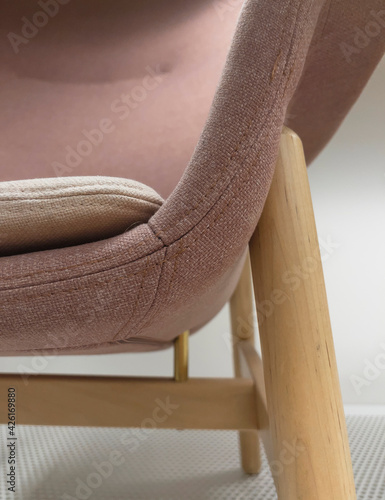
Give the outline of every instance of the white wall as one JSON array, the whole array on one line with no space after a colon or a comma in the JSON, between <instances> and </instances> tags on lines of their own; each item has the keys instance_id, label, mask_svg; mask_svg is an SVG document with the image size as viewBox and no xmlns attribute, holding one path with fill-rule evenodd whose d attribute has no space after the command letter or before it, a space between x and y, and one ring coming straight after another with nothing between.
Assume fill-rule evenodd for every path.
<instances>
[{"instance_id":1,"label":"white wall","mask_svg":"<svg viewBox=\"0 0 385 500\"><path fill-rule=\"evenodd\" d=\"M329 237L336 246L324 262L324 268L344 401L353 404L385 404L385 181L385 58L379 67L361 98L329 146L309 169L309 174L318 229L320 239L326 241ZM20 367L45 373L73 373L159 375L172 375L172 352L87 357L29 358L1 358L0 369L4 372L17 371ZM228 308L226 308L208 325L191 339L191 376L232 376L232 371L229 335ZM382 368L368 373L364 368L374 362L382 362ZM356 383L366 383L360 390L355 390L351 376L357 376Z\"/></svg>"},{"instance_id":2,"label":"white wall","mask_svg":"<svg viewBox=\"0 0 385 500\"><path fill-rule=\"evenodd\" d=\"M361 97L335 137L309 170L309 175L318 230L320 237L331 235L332 239L340 245L324 264L326 283L344 400L349 403L385 403L385 59L383 59ZM369 371L365 368L372 364L383 366Z\"/></svg>"}]
</instances>

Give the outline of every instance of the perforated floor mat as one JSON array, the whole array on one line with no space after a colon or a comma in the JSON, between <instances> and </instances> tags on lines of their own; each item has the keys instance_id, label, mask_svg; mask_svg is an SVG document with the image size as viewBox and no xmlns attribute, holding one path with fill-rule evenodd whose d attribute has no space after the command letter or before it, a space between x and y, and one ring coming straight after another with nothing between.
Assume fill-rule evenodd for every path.
<instances>
[{"instance_id":1,"label":"perforated floor mat","mask_svg":"<svg viewBox=\"0 0 385 500\"><path fill-rule=\"evenodd\" d=\"M153 430L146 433L142 430L126 429L31 427L18 427L16 490L15 494L8 492L4 481L8 467L6 460L6 427L1 425L0 500L86 500L248 500L276 500L276 496L271 475L265 457L261 474L257 476L247 476L242 473L239 463L237 436L235 432L209 431L175 431ZM349 415L347 419L359 500L385 500L385 416Z\"/></svg>"}]
</instances>

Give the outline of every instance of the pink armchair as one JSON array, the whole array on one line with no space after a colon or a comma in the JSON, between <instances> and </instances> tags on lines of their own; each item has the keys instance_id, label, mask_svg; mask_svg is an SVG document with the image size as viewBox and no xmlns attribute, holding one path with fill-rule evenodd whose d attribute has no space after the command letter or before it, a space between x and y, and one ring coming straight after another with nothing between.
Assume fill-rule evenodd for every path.
<instances>
[{"instance_id":1,"label":"pink armchair","mask_svg":"<svg viewBox=\"0 0 385 500\"><path fill-rule=\"evenodd\" d=\"M36 15L36 5L25 1L9 6L2 30L8 41L1 51L0 90L2 96L0 200L4 209L0 218L0 308L0 354L5 356L37 353L90 354L169 348L183 331L193 332L211 319L232 296L234 334L237 338L237 318L249 312L251 298L247 249L252 236L251 259L257 303L272 292L286 254L278 254L272 227L286 240L287 265L318 248L301 147L296 135L283 127L284 123L302 138L307 165L319 153L340 125L385 51L385 6L383 1L247 0L241 7L231 2L196 1L182 6L173 0L114 2L67 2L56 0L55 14L42 7L43 16ZM244 467L249 473L258 471L256 428L260 429L271 457L279 453L279 440L295 435L309 446L309 453L299 462L300 480L292 467L276 482L280 498L354 499L354 488L321 270L317 269L296 303L307 304L300 319L286 305L260 324L264 353L265 381L249 335L236 346L236 374L242 376L241 356L253 378L211 383L160 381L116 381L115 390L126 406L132 397L149 401L156 391L168 391L191 403L191 414L167 425L187 426L211 398L212 421L207 417L196 424L200 428L222 427L240 429ZM39 403L41 389L54 406L46 414L30 412L27 402L19 414L22 423L122 425L122 418L110 422L90 409L108 398L105 381L84 382L84 419L68 411L58 416L54 405L61 405L51 387L61 387L63 402L80 380L37 377L26 389L15 377L3 375L1 383L17 385L27 401ZM224 404L218 391L226 389L235 398L222 422L212 405ZM301 428L294 415L306 410L301 401L312 393L318 402ZM305 342L306 348L298 354L303 363L302 378L294 377L295 351ZM125 425L136 425L147 409L145 402L142 411L130 417L123 411ZM284 375L290 382L290 402L282 391ZM285 362L290 372L283 375L273 359ZM272 202L258 225L269 191ZM279 151L280 176L272 184ZM183 380L185 365L183 361L175 371ZM325 430L317 427L320 415L325 417ZM181 362L184 344L180 338L177 345ZM325 376L314 377L314 366L322 370ZM283 223L294 223L291 236ZM260 417L251 423L255 411Z\"/></svg>"}]
</instances>

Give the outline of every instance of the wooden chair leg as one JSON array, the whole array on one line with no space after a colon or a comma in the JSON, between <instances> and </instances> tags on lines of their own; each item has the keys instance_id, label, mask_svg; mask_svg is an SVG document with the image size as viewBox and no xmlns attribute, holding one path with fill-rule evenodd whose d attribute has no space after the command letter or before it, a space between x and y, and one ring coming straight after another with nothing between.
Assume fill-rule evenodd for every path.
<instances>
[{"instance_id":1,"label":"wooden chair leg","mask_svg":"<svg viewBox=\"0 0 385 500\"><path fill-rule=\"evenodd\" d=\"M242 377L239 354L237 347L237 343L241 341L246 341L250 343L254 346L253 309L253 301L250 261L249 255L247 257L240 280L234 293L230 301L230 306L234 367L235 377ZM257 431L250 430L246 431L241 430L239 433L239 438L242 469L249 474L254 474L259 472L261 467L260 448L260 443Z\"/></svg>"},{"instance_id":2,"label":"wooden chair leg","mask_svg":"<svg viewBox=\"0 0 385 500\"><path fill-rule=\"evenodd\" d=\"M356 498L348 440L337 370L320 254L305 161L301 141L293 132L285 128L281 141L279 159L269 195L256 231L250 243L250 254L261 342L268 413L273 456L268 457L276 484L279 500L352 500Z\"/></svg>"}]
</instances>

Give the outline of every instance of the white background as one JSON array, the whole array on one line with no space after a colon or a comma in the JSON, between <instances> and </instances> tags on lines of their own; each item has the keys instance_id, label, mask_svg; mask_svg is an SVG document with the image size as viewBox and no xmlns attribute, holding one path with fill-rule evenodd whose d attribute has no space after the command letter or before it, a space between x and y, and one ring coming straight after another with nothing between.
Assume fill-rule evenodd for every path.
<instances>
[{"instance_id":1,"label":"white background","mask_svg":"<svg viewBox=\"0 0 385 500\"><path fill-rule=\"evenodd\" d=\"M331 239L337 246L323 263L343 395L345 404L385 404L385 58L358 102L330 144L309 169L309 174L318 231L321 240ZM47 358L0 358L0 368L2 372L17 371L21 368L36 369L43 373L66 373L154 375L172 375L172 351L159 353ZM190 375L195 376L232 376L232 364L229 337L228 307L200 332L191 338L191 362ZM369 371L365 367L382 363L382 368ZM359 390L353 386L352 377L356 377L356 384L365 383Z\"/></svg>"}]
</instances>

